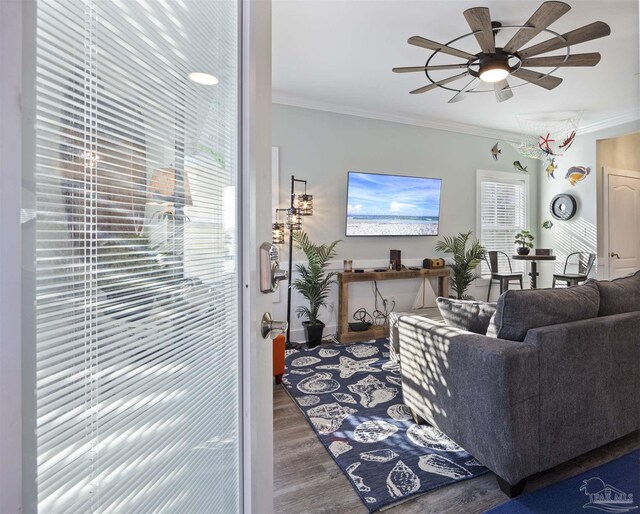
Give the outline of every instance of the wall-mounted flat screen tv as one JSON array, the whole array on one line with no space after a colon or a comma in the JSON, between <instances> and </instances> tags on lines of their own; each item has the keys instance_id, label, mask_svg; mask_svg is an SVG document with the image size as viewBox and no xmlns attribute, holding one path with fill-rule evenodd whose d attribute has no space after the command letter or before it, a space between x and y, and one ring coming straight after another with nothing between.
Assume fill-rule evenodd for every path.
<instances>
[{"instance_id":1,"label":"wall-mounted flat screen tv","mask_svg":"<svg viewBox=\"0 0 640 514\"><path fill-rule=\"evenodd\" d=\"M419 236L438 235L441 188L441 179L349 171L348 175L347 196L346 236Z\"/></svg>"}]
</instances>

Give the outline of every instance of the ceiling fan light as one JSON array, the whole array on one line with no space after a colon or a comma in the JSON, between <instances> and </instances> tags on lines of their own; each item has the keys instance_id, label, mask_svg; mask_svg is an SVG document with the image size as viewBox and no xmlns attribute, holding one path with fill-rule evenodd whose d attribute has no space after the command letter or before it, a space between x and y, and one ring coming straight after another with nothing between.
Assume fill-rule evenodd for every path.
<instances>
[{"instance_id":1,"label":"ceiling fan light","mask_svg":"<svg viewBox=\"0 0 640 514\"><path fill-rule=\"evenodd\" d=\"M508 64L503 62L497 62L491 63L481 67L479 71L479 77L482 81L490 83L494 83L505 79L510 75L511 70Z\"/></svg>"}]
</instances>

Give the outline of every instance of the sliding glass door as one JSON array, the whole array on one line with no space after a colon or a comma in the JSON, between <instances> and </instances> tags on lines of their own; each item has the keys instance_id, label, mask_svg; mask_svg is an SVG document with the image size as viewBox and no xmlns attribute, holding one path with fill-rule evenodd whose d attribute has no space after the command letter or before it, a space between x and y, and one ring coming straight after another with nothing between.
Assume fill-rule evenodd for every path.
<instances>
[{"instance_id":1,"label":"sliding glass door","mask_svg":"<svg viewBox=\"0 0 640 514\"><path fill-rule=\"evenodd\" d=\"M37 2L36 131L36 407L37 499L39 512L171 512L184 513L237 512L241 507L242 473L240 338L237 200L239 170L239 4L232 1L188 0L49 0Z\"/></svg>"}]
</instances>

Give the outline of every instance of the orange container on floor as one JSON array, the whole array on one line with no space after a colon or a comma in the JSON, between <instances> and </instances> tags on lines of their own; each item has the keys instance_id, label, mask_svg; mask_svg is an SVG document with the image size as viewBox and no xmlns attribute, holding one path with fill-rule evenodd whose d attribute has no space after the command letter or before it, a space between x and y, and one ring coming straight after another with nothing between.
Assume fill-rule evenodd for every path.
<instances>
[{"instance_id":1,"label":"orange container on floor","mask_svg":"<svg viewBox=\"0 0 640 514\"><path fill-rule=\"evenodd\" d=\"M284 334L279 334L273 341L273 375L277 384L281 383L285 368L285 339L286 339Z\"/></svg>"}]
</instances>

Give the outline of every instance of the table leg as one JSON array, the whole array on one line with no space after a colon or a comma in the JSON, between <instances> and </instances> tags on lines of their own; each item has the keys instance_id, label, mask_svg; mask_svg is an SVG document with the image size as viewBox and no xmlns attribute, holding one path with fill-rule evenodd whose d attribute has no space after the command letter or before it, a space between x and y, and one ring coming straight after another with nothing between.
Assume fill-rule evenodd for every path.
<instances>
[{"instance_id":1,"label":"table leg","mask_svg":"<svg viewBox=\"0 0 640 514\"><path fill-rule=\"evenodd\" d=\"M338 308L338 332L337 336L339 343L342 336L347 334L348 330L348 283L339 280Z\"/></svg>"},{"instance_id":2,"label":"table leg","mask_svg":"<svg viewBox=\"0 0 640 514\"><path fill-rule=\"evenodd\" d=\"M530 274L529 274L531 278L530 282L530 286L533 290L537 288L537 275L538 277L537 269L537 265L536 261L531 261L531 270Z\"/></svg>"},{"instance_id":3,"label":"table leg","mask_svg":"<svg viewBox=\"0 0 640 514\"><path fill-rule=\"evenodd\" d=\"M442 277L438 277L438 296L445 297L443 298L448 298L449 294L449 276L440 276Z\"/></svg>"}]
</instances>

